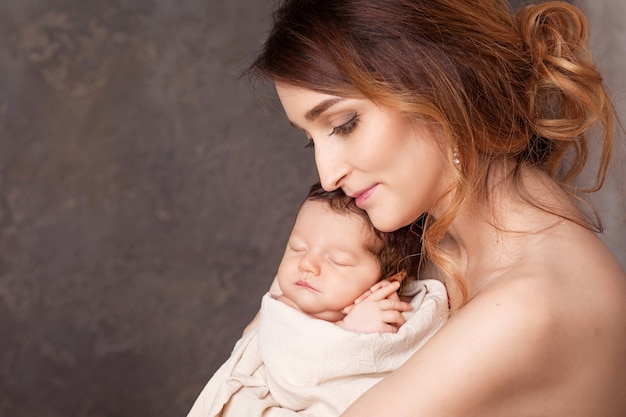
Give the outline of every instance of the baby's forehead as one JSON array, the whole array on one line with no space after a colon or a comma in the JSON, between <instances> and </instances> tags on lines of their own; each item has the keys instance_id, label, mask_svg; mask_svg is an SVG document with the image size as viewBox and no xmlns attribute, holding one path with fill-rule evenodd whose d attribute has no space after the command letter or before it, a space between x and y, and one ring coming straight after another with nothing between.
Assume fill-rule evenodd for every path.
<instances>
[{"instance_id":1,"label":"baby's forehead","mask_svg":"<svg viewBox=\"0 0 626 417\"><path fill-rule=\"evenodd\" d=\"M320 230L341 235L342 231L333 229L324 224L324 219L331 219L335 222L357 226L359 230L359 236L365 241L370 244L377 244L383 241L381 237L377 234L366 213L359 213L347 207L335 206L325 200L307 199L302 205L298 215L299 220L313 221L317 221L317 226Z\"/></svg>"},{"instance_id":2,"label":"baby's forehead","mask_svg":"<svg viewBox=\"0 0 626 417\"><path fill-rule=\"evenodd\" d=\"M308 199L303 202L300 211L299 216L310 215L323 215L335 217L338 220L345 220L353 223L357 221L362 225L373 231L373 227L366 213L358 212L341 204L332 204L327 200Z\"/></svg>"}]
</instances>

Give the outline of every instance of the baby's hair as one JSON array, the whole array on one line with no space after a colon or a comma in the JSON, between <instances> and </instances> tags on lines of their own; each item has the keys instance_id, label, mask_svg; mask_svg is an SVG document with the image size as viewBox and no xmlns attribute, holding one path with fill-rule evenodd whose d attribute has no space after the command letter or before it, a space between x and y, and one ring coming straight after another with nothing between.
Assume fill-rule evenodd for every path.
<instances>
[{"instance_id":1,"label":"baby's hair","mask_svg":"<svg viewBox=\"0 0 626 417\"><path fill-rule=\"evenodd\" d=\"M354 214L358 215L379 240L381 244L370 249L379 262L381 269L381 278L386 278L402 271L406 272L405 276L409 279L417 278L421 255L421 237L411 225L404 227L392 232L381 232L373 226L366 211L358 207L353 198L349 197L340 189L326 192L318 182L312 185L307 196L304 201L311 201L326 202L332 210L340 214Z\"/></svg>"}]
</instances>

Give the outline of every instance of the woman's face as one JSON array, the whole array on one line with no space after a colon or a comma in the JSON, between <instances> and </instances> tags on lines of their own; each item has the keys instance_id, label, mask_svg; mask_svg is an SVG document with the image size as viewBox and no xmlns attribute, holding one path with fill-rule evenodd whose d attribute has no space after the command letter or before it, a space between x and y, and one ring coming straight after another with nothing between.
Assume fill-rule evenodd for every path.
<instances>
[{"instance_id":1,"label":"woman's face","mask_svg":"<svg viewBox=\"0 0 626 417\"><path fill-rule=\"evenodd\" d=\"M281 291L298 310L322 319L336 321L344 317L340 312L379 280L381 276L380 264L371 249L382 244L362 217L353 213L339 213L333 210L326 201L306 201L299 211L278 269L277 278Z\"/></svg>"},{"instance_id":2,"label":"woman's face","mask_svg":"<svg viewBox=\"0 0 626 417\"><path fill-rule=\"evenodd\" d=\"M348 195L354 197L357 205L366 211L375 227L382 231L392 231L411 223L427 211L437 216L434 203L450 189L451 179L449 162L438 144L438 139L426 125L410 120L400 112L379 106L367 99L338 97L284 84L276 83L277 92L288 118L292 124L303 131L314 146L316 163L323 189L330 190L340 188Z\"/></svg>"}]
</instances>

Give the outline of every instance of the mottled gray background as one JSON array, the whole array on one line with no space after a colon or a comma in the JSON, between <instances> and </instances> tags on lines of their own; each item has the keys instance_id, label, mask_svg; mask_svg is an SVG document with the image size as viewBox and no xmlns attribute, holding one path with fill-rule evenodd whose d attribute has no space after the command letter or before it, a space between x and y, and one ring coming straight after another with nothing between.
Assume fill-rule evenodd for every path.
<instances>
[{"instance_id":1,"label":"mottled gray background","mask_svg":"<svg viewBox=\"0 0 626 417\"><path fill-rule=\"evenodd\" d=\"M311 154L301 148L305 141L288 127L270 88L260 88L257 98L237 75L264 38L270 6L269 0L2 0L0 7L0 416L27 417L184 416L206 381L227 356L245 324L253 317L261 296L273 278L298 203L316 176ZM625 55L624 4L611 0L586 0L582 5L589 11L595 31L594 46L624 118L625 87L622 78ZM613 182L597 199L609 227L607 240L625 265L623 186Z\"/></svg>"}]
</instances>

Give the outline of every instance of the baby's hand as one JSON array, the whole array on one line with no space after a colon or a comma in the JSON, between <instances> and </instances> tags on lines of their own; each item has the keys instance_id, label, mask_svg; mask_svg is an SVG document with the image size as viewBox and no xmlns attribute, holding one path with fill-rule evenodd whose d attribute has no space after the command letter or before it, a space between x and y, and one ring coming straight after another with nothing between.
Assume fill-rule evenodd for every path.
<instances>
[{"instance_id":1,"label":"baby's hand","mask_svg":"<svg viewBox=\"0 0 626 417\"><path fill-rule=\"evenodd\" d=\"M365 292L355 300L353 305L348 307L351 307L364 301L374 293L384 287L391 285L396 284L387 280L381 280L375 284L368 290ZM387 297L393 299L399 299L399 298L396 292L399 285L395 285L395 290Z\"/></svg>"},{"instance_id":2,"label":"baby's hand","mask_svg":"<svg viewBox=\"0 0 626 417\"><path fill-rule=\"evenodd\" d=\"M402 281L406 275L406 271L402 271L398 273L380 281L375 284L358 297L357 298L352 305L348 306L341 311L345 314L348 314L352 309L356 305L362 302L375 292L384 287L396 282ZM396 285L394 292L388 295L386 298L393 299L397 300L400 299L395 291L399 288Z\"/></svg>"},{"instance_id":3,"label":"baby's hand","mask_svg":"<svg viewBox=\"0 0 626 417\"><path fill-rule=\"evenodd\" d=\"M359 302L345 308L341 311L346 315L342 321L337 324L348 330L361 333L388 332L395 333L401 325L406 322L401 312L411 311L411 305L400 300L396 293L400 284L397 282L382 281L372 287L365 298L359 297Z\"/></svg>"}]
</instances>

